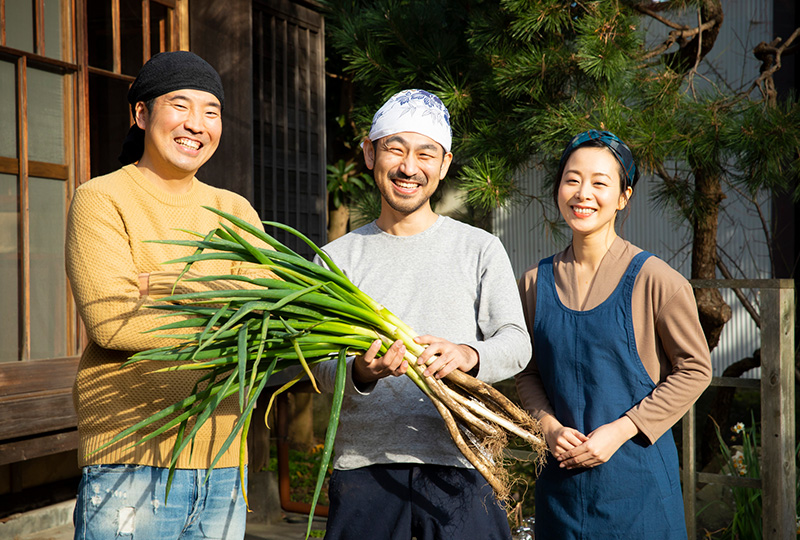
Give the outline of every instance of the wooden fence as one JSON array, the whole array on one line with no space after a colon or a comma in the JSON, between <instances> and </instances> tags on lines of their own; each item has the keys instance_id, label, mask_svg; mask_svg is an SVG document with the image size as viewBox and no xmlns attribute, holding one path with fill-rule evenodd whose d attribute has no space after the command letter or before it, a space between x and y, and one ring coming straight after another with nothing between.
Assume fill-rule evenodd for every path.
<instances>
[{"instance_id":1,"label":"wooden fence","mask_svg":"<svg viewBox=\"0 0 800 540\"><path fill-rule=\"evenodd\" d=\"M715 377L710 385L758 389L761 395L761 438L762 466L760 479L746 478L698 472L695 454L696 444L696 423L694 406L689 410L682 421L683 443L683 485L688 535L691 540L696 539L696 489L698 482L722 484L728 486L762 489L762 520L763 540L784 540L796 538L795 399L795 351L794 342L795 312L795 286L793 280L781 279L763 280L691 280L694 288L760 289L761 323L761 381L726 377Z\"/></svg>"}]
</instances>

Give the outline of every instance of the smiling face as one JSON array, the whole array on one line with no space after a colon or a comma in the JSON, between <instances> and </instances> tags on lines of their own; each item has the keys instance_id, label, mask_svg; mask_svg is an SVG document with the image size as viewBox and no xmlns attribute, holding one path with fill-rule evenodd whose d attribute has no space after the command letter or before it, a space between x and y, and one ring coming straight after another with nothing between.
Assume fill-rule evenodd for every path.
<instances>
[{"instance_id":1,"label":"smiling face","mask_svg":"<svg viewBox=\"0 0 800 540\"><path fill-rule=\"evenodd\" d=\"M617 211L624 209L633 190L629 186L622 193L619 163L607 148L582 147L572 152L565 165L560 181L557 194L558 207L563 217L575 235L587 236L597 234L616 236L614 225Z\"/></svg>"},{"instance_id":2,"label":"smiling face","mask_svg":"<svg viewBox=\"0 0 800 540\"><path fill-rule=\"evenodd\" d=\"M216 151L222 131L220 102L213 94L198 90L182 89L165 94L155 99L150 112L143 102L136 103L136 124L145 131L145 150L138 164L147 168L165 180L191 178L197 171Z\"/></svg>"},{"instance_id":3,"label":"smiling face","mask_svg":"<svg viewBox=\"0 0 800 540\"><path fill-rule=\"evenodd\" d=\"M382 215L391 214L398 220L422 210L430 212L430 199L438 187L439 181L445 177L452 159L452 153L445 153L442 146L429 137L413 132L402 132L381 138L373 143L366 141L364 145L366 167L373 170L375 181L382 195Z\"/></svg>"}]
</instances>

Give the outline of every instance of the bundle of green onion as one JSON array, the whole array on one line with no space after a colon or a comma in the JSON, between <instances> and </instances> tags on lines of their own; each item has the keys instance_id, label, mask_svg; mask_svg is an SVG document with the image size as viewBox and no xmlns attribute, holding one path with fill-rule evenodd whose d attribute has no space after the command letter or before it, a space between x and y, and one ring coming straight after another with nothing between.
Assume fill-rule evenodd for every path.
<instances>
[{"instance_id":1,"label":"bundle of green onion","mask_svg":"<svg viewBox=\"0 0 800 540\"><path fill-rule=\"evenodd\" d=\"M408 376L433 401L457 447L494 489L501 500L509 495L501 457L509 434L523 438L542 459L546 449L536 422L495 388L457 370L441 380L423 375L424 366L418 366L415 359L425 348L412 340L417 334L392 313L354 286L330 258L307 238L288 226L268 221L264 224L288 231L305 241L329 268L308 261L272 237L239 218L213 208L208 209L257 239L258 248L225 223L205 235L189 231L197 240L171 240L158 242L197 248L192 255L171 262L185 262L185 273L197 260L220 259L258 265L276 278L239 275L204 276L195 280L220 282L235 280L246 282L245 288L232 288L169 296L153 307L184 316L179 320L153 330L182 340L182 344L137 353L128 361L183 361L164 370L204 370L192 395L119 434L109 445L142 428L158 425L142 442L177 426L179 435L173 451L172 470L180 453L189 448L193 437L223 399L238 395L240 418L210 469L239 435L240 441L240 466L243 475L247 432L255 404L271 376L287 368L300 365L303 370L271 396L268 411L274 397L307 376L316 388L309 364L339 358L332 409L312 508L316 503L330 459L343 396L346 355L364 353L377 338L382 341L381 355L398 338L407 346Z\"/></svg>"}]
</instances>

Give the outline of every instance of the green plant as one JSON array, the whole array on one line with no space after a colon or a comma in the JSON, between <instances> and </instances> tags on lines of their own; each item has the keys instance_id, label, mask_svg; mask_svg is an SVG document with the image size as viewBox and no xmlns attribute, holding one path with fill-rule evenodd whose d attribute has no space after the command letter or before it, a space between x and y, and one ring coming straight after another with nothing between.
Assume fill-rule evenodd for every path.
<instances>
[{"instance_id":1,"label":"green plant","mask_svg":"<svg viewBox=\"0 0 800 540\"><path fill-rule=\"evenodd\" d=\"M334 164L327 165L327 190L331 194L333 207L338 208L342 205L346 205L351 201L360 199L364 192L374 185L373 180L369 174L363 173L357 174L357 167L355 163L341 159Z\"/></svg>"},{"instance_id":2,"label":"green plant","mask_svg":"<svg viewBox=\"0 0 800 540\"><path fill-rule=\"evenodd\" d=\"M720 450L724 461L722 469L728 475L752 478L760 478L760 437L752 413L749 429L740 421L730 429L734 434L731 438L731 442L735 442L737 438L741 438L741 449L730 446L722 435L717 425L716 432L720 445ZM762 536L762 502L761 489L742 487L732 487L734 506L732 522L722 533L721 539L739 539L760 540Z\"/></svg>"},{"instance_id":3,"label":"green plant","mask_svg":"<svg viewBox=\"0 0 800 540\"><path fill-rule=\"evenodd\" d=\"M154 307L184 318L152 330L182 340L178 345L135 353L126 364L142 361L169 361L161 371L202 370L193 394L118 434L107 446L147 427L149 432L136 445L176 427L177 431L167 488L168 493L179 454L192 451L194 436L224 399L238 397L240 415L236 425L209 466L209 472L238 436L240 445L240 468L244 474L246 436L256 401L271 375L291 366L301 366L303 371L276 391L265 409L270 410L273 398L305 377L317 388L309 364L336 358L337 366L332 406L312 507L316 505L331 456L344 390L347 354L363 353L377 340L382 355L397 339L404 342L409 369L406 374L436 406L454 443L503 499L508 494L500 465L491 458L505 447L508 433L523 439L541 456L545 447L536 421L492 387L458 370L441 379L422 375L425 368L416 363L424 348L413 340L416 333L392 313L356 287L323 251L301 233L281 223L264 222L298 236L323 260L327 268L308 261L260 229L232 215L210 207L204 207L223 218L219 228L203 234L186 230L199 240L165 240L159 242L195 248L194 254L170 262L184 262L186 272L196 261L220 259L246 263L271 272L274 278L233 275L203 276L193 280L220 283L235 281L247 283L248 288L215 289L164 298ZM242 238L234 226L256 238L259 247Z\"/></svg>"},{"instance_id":4,"label":"green plant","mask_svg":"<svg viewBox=\"0 0 800 540\"><path fill-rule=\"evenodd\" d=\"M322 461L324 445L318 444L308 451L289 449L289 464L290 492L292 500L310 504L313 500L318 474ZM278 473L277 448L273 445L270 450L270 462L267 470ZM320 492L318 502L323 505L329 505L327 493L327 478ZM327 470L328 476L332 471L332 465L328 463Z\"/></svg>"},{"instance_id":5,"label":"green plant","mask_svg":"<svg viewBox=\"0 0 800 540\"><path fill-rule=\"evenodd\" d=\"M732 433L726 441L721 432L719 426L714 423L723 461L722 471L729 475L756 479L760 479L760 445L761 439L758 427L751 411L751 422L749 427L740 421L729 429ZM734 486L731 490L733 498L733 513L730 525L717 534L706 532L707 539L726 540L760 540L762 536L762 502L761 489ZM800 477L797 478L795 490L797 535L800 539ZM800 446L798 444L795 455L795 463L800 465Z\"/></svg>"},{"instance_id":6,"label":"green plant","mask_svg":"<svg viewBox=\"0 0 800 540\"><path fill-rule=\"evenodd\" d=\"M735 190L751 196L768 189L800 201L800 153L800 103L795 92L779 97L773 77L781 64L774 59L796 47L800 32L746 51L723 43L715 48L729 3L721 0L640 2L627 1L507 0L320 0L326 19L327 70L333 88L342 88L330 109L340 129L329 140L342 158L359 159L356 141L362 139L375 111L392 94L404 88L422 88L438 94L452 115L454 166L447 175L452 185L465 191L470 214L478 216L517 199L541 207L541 235L557 232L558 212L553 212L547 192L527 192L519 181L530 167L543 167L548 176L554 174L565 143L576 133L592 128L612 130L632 147L640 170L649 173L655 203L675 211L677 219L688 221L692 229L692 278L714 279L718 260L717 232L727 199ZM712 349L731 313L717 289L697 289L697 304ZM724 77L716 64L733 54L739 63L752 54L759 60L759 70L744 65L740 78ZM752 34L739 41L743 44L761 40ZM486 227L490 222L483 217L475 222ZM703 439L713 440L711 425Z\"/></svg>"}]
</instances>

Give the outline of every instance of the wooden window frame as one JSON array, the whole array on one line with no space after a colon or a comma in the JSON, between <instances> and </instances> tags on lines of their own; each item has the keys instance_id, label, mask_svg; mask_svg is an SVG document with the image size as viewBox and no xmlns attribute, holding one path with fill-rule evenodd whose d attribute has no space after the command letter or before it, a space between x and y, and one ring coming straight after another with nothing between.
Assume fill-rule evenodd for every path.
<instances>
[{"instance_id":1,"label":"wooden window frame","mask_svg":"<svg viewBox=\"0 0 800 540\"><path fill-rule=\"evenodd\" d=\"M0 58L15 63L16 80L17 158L0 157L0 172L18 176L18 251L21 255L19 274L19 315L20 327L18 360L22 362L37 362L50 360L31 360L30 253L29 209L29 177L42 177L66 182L65 205L69 205L77 172L75 165L75 153L76 145L74 125L75 95L75 80L80 69L77 65L0 46ZM28 160L27 78L28 68L39 69L64 75L65 97L64 118L65 164L59 164ZM66 338L67 356L77 356L80 347L78 318L71 293L67 287L66 314L67 334Z\"/></svg>"},{"instance_id":2,"label":"wooden window frame","mask_svg":"<svg viewBox=\"0 0 800 540\"><path fill-rule=\"evenodd\" d=\"M18 180L18 252L21 256L19 271L19 306L17 314L20 322L18 361L0 363L0 465L77 448L77 419L72 406L71 388L78 362L78 355L85 341L71 292L67 283L65 312L67 331L66 339L67 357L31 360L29 192L29 178L34 177L47 178L66 182L65 213L71 200L75 185L85 170L81 157L80 127L82 83L81 68L79 62L54 59L46 56L44 25L44 0L34 0L34 52L24 51L6 46L5 0L0 0L0 58L15 65L16 87L17 158L0 157L0 172L16 176ZM49 71L63 76L64 92L63 124L64 128L64 164L57 164L30 160L28 156L28 69ZM77 56L76 0L67 0L61 3L62 57L73 61Z\"/></svg>"},{"instance_id":3,"label":"wooden window frame","mask_svg":"<svg viewBox=\"0 0 800 540\"><path fill-rule=\"evenodd\" d=\"M319 87L311 83L314 74L324 74L324 19L314 10L287 0L253 0L253 32L258 34L253 40L255 50L262 44L269 48L254 53L254 58L261 59L263 51L273 62L268 72L259 65L254 65L253 78L254 91L257 95L253 104L254 130L262 130L269 124L271 145L264 144L265 133L261 131L259 142L253 147L256 160L253 176L255 184L255 208L263 215L276 219L283 212L285 222L303 229L310 238L322 246L327 240L327 194L325 179L326 164L325 95L324 76ZM303 243L279 231L275 236L303 255L313 255ZM299 200L306 196L322 201L322 211L318 213L302 209ZM293 78L302 71L309 85L302 89L294 86ZM302 115L311 111L317 111L318 123L301 122ZM313 135L318 137L316 169L311 159ZM309 149L306 160L291 149L301 147ZM308 55L304 65L291 63L301 55ZM318 174L320 182L315 184L310 181L313 174ZM318 227L311 227L313 216L319 218ZM266 101L263 95L268 86L271 99ZM280 92L283 107L278 107L276 96ZM276 141L281 138L284 142L280 148ZM309 193L301 193L299 188L306 188ZM312 86L318 91L312 98ZM279 63L281 67L280 75L276 70ZM279 79L284 82L281 86L275 82ZM313 55L317 62L310 62ZM304 127L308 131L301 136Z\"/></svg>"},{"instance_id":4,"label":"wooden window frame","mask_svg":"<svg viewBox=\"0 0 800 540\"><path fill-rule=\"evenodd\" d=\"M70 61L58 60L45 56L44 0L34 0L34 52L6 47L5 14L6 0L0 0L0 59L14 63L16 72L17 158L0 157L0 172L14 175L18 177L19 230L18 251L21 255L20 270L20 353L18 361L0 363L0 465L7 464L78 448L77 420L72 401L72 388L81 352L88 342L85 331L79 319L68 282L66 312L68 332L66 357L36 360L30 360L30 242L28 224L28 187L30 176L67 181L65 205L68 209L75 187L90 179L89 73L130 81L135 78L121 73L121 52L119 12L119 0L112 0L112 15L114 68L111 72L89 66L88 53L87 0L62 0L62 57ZM65 164L55 164L28 160L27 68L40 69L65 75L64 125ZM143 13L143 59L150 58L150 4L157 3L171 9L169 50L188 49L188 0L141 0Z\"/></svg>"}]
</instances>

